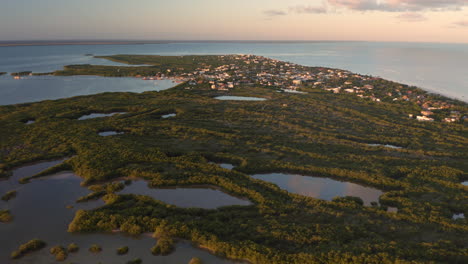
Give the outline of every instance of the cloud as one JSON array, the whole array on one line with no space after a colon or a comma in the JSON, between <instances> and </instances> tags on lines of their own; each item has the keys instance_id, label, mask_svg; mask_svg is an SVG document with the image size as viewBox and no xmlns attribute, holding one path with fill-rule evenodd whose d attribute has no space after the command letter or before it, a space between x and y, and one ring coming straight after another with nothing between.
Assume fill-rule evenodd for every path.
<instances>
[{"instance_id":1,"label":"cloud","mask_svg":"<svg viewBox=\"0 0 468 264\"><path fill-rule=\"evenodd\" d=\"M333 7L342 8L361 11L369 11L373 10L393 12L418 11L435 11L458 10L468 5L468 0L328 0L328 4Z\"/></svg>"},{"instance_id":2,"label":"cloud","mask_svg":"<svg viewBox=\"0 0 468 264\"><path fill-rule=\"evenodd\" d=\"M435 11L449 11L460 10L465 7L468 7L468 0L323 0L323 6L306 6L304 5L290 6L288 11L274 9L263 11L268 17L283 16L293 13L300 14L318 14L335 12L338 9L345 9L359 11L371 11L394 12L398 12L403 13L396 17L403 21L416 22L426 20L424 16L414 12Z\"/></svg>"},{"instance_id":3,"label":"cloud","mask_svg":"<svg viewBox=\"0 0 468 264\"><path fill-rule=\"evenodd\" d=\"M466 21L462 21L454 22L453 25L459 27L468 27L468 20L464 20Z\"/></svg>"},{"instance_id":4,"label":"cloud","mask_svg":"<svg viewBox=\"0 0 468 264\"><path fill-rule=\"evenodd\" d=\"M301 14L305 13L308 14L312 14L327 13L327 10L325 6L316 6L318 7L310 6L294 6L289 8L290 12L293 12Z\"/></svg>"},{"instance_id":5,"label":"cloud","mask_svg":"<svg viewBox=\"0 0 468 264\"><path fill-rule=\"evenodd\" d=\"M423 21L428 19L423 15L416 13L403 13L403 14L396 16L396 18L402 21L407 22L418 22Z\"/></svg>"},{"instance_id":6,"label":"cloud","mask_svg":"<svg viewBox=\"0 0 468 264\"><path fill-rule=\"evenodd\" d=\"M287 15L287 13L281 10L267 10L263 12L265 13L263 14L267 14L266 15L271 17L278 16L282 16Z\"/></svg>"}]
</instances>

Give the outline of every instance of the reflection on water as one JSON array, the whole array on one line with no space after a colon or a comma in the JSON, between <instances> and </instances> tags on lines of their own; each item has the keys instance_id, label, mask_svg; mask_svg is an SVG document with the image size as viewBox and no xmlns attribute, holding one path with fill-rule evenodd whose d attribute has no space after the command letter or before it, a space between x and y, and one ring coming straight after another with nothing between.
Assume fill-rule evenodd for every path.
<instances>
[{"instance_id":1,"label":"reflection on water","mask_svg":"<svg viewBox=\"0 0 468 264\"><path fill-rule=\"evenodd\" d=\"M174 117L177 115L175 113L171 113L171 114L162 115L162 118L166 119L167 118Z\"/></svg>"},{"instance_id":2,"label":"reflection on water","mask_svg":"<svg viewBox=\"0 0 468 264\"><path fill-rule=\"evenodd\" d=\"M88 95L106 92L134 92L139 93L147 91L159 91L169 89L175 85L171 80L161 80L147 81L136 78L118 78L91 76L71 76L67 77L51 76L38 76L26 77L20 80L15 80L10 76L0 76L0 105L16 104L20 103L35 102L45 100L51 100L82 95Z\"/></svg>"},{"instance_id":3,"label":"reflection on water","mask_svg":"<svg viewBox=\"0 0 468 264\"><path fill-rule=\"evenodd\" d=\"M465 217L464 213L461 213L457 214L453 214L452 219L454 220L461 219L465 219Z\"/></svg>"},{"instance_id":4,"label":"reflection on water","mask_svg":"<svg viewBox=\"0 0 468 264\"><path fill-rule=\"evenodd\" d=\"M462 181L462 185L468 186L468 181L464 181L463 183Z\"/></svg>"},{"instance_id":5,"label":"reflection on water","mask_svg":"<svg viewBox=\"0 0 468 264\"><path fill-rule=\"evenodd\" d=\"M130 185L125 187L125 189L118 194L135 194L148 196L160 201L180 207L187 208L194 207L208 209L215 209L223 206L238 205L246 206L251 204L249 201L231 196L217 189L203 188L183 188L157 189L148 187L147 182L142 180L135 181Z\"/></svg>"},{"instance_id":6,"label":"reflection on water","mask_svg":"<svg viewBox=\"0 0 468 264\"><path fill-rule=\"evenodd\" d=\"M254 97L236 96L235 96L219 96L214 98L214 99L221 100L242 101L263 101L267 100L264 98Z\"/></svg>"},{"instance_id":7,"label":"reflection on water","mask_svg":"<svg viewBox=\"0 0 468 264\"><path fill-rule=\"evenodd\" d=\"M104 137L117 135L124 134L124 132L110 131L102 131L104 132L100 132L97 134Z\"/></svg>"},{"instance_id":8,"label":"reflection on water","mask_svg":"<svg viewBox=\"0 0 468 264\"><path fill-rule=\"evenodd\" d=\"M386 144L366 144L369 146L379 147L383 147L397 149L402 149L402 147L392 145Z\"/></svg>"},{"instance_id":9,"label":"reflection on water","mask_svg":"<svg viewBox=\"0 0 468 264\"><path fill-rule=\"evenodd\" d=\"M24 186L24 185L19 184L19 180L25 177L28 177L34 175L59 164L66 160L66 158L52 161L41 162L21 167L20 167L12 171L12 176L4 180L0 180L0 195L2 195L8 191L15 189L17 190Z\"/></svg>"},{"instance_id":10,"label":"reflection on water","mask_svg":"<svg viewBox=\"0 0 468 264\"><path fill-rule=\"evenodd\" d=\"M27 124L27 125L35 123L35 120L29 120L24 123Z\"/></svg>"},{"instance_id":11,"label":"reflection on water","mask_svg":"<svg viewBox=\"0 0 468 264\"><path fill-rule=\"evenodd\" d=\"M126 112L115 112L106 114L102 113L92 113L88 115L84 115L77 119L80 120L84 120L97 118L106 117L110 117L119 114L126 114Z\"/></svg>"},{"instance_id":12,"label":"reflection on water","mask_svg":"<svg viewBox=\"0 0 468 264\"><path fill-rule=\"evenodd\" d=\"M307 196L327 200L331 200L335 197L340 196L354 196L359 197L363 200L365 205L370 205L371 202L378 202L379 198L383 193L382 191L369 187L365 187L354 183L337 181L327 178L314 177L290 174L276 173L271 173L269 174L257 174L252 176L252 177L273 183L290 192Z\"/></svg>"},{"instance_id":13,"label":"reflection on water","mask_svg":"<svg viewBox=\"0 0 468 264\"><path fill-rule=\"evenodd\" d=\"M175 252L168 256L153 256L149 250L157 241L147 235L137 239L118 234L111 235L105 234L72 234L67 232L68 225L73 218L76 210L81 209L89 210L101 206L105 203L101 200L84 203L75 203L76 199L89 193L89 190L80 186L81 179L71 172L64 172L33 180L29 184L19 185L16 181L21 178L31 176L61 162L61 161L44 162L16 169L10 179L5 181L0 181L0 190L9 190L13 187L20 189L16 198L6 202L0 201L0 208L10 210L14 217L13 222L0 224L0 263L20 263L43 264L55 263L53 256L48 252L49 248L56 245L66 246L71 243L76 243L80 248L79 253L70 253L66 262L86 264L91 263L125 263L131 259L140 258L146 263L187 263L193 257L200 257L204 263L235 263L235 262L218 258L204 251L194 248L188 243L184 242L177 244ZM22 244L34 238L38 238L47 242L47 248L14 261L9 259L10 253ZM103 252L99 254L91 254L87 249L93 244L98 244L103 247ZM129 254L124 256L117 256L116 249L123 246L128 246L130 250Z\"/></svg>"},{"instance_id":14,"label":"reflection on water","mask_svg":"<svg viewBox=\"0 0 468 264\"><path fill-rule=\"evenodd\" d=\"M226 163L217 164L219 165L219 166L225 169L232 170L235 166L231 164Z\"/></svg>"}]
</instances>

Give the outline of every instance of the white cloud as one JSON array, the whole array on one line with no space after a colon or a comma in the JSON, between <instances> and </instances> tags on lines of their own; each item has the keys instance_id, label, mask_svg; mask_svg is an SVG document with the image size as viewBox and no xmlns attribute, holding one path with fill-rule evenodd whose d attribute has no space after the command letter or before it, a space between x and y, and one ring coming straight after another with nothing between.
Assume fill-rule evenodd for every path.
<instances>
[{"instance_id":1,"label":"white cloud","mask_svg":"<svg viewBox=\"0 0 468 264\"><path fill-rule=\"evenodd\" d=\"M416 11L424 11L429 10L434 11L459 10L464 7L468 5L468 0L328 0L328 4L333 7L344 8L353 10L366 11L375 10L393 12Z\"/></svg>"},{"instance_id":2,"label":"white cloud","mask_svg":"<svg viewBox=\"0 0 468 264\"><path fill-rule=\"evenodd\" d=\"M324 6L294 6L289 8L290 11L293 12L303 14L301 13L311 14L326 13L327 11L326 7Z\"/></svg>"}]
</instances>

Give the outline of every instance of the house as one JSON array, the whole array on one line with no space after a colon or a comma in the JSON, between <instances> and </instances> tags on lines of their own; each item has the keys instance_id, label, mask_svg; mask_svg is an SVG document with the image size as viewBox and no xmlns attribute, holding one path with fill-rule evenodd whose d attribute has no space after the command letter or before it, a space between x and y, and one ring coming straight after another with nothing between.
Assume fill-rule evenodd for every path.
<instances>
[{"instance_id":1,"label":"house","mask_svg":"<svg viewBox=\"0 0 468 264\"><path fill-rule=\"evenodd\" d=\"M324 90L331 91L336 94L337 93L339 93L341 89L341 87L337 87L339 88L328 88Z\"/></svg>"},{"instance_id":2,"label":"house","mask_svg":"<svg viewBox=\"0 0 468 264\"><path fill-rule=\"evenodd\" d=\"M424 116L429 116L434 114L434 113L430 111L424 110L425 111L421 111L421 114Z\"/></svg>"},{"instance_id":3,"label":"house","mask_svg":"<svg viewBox=\"0 0 468 264\"><path fill-rule=\"evenodd\" d=\"M419 121L431 121L431 122L435 120L432 118L430 118L426 116L418 116L415 118Z\"/></svg>"},{"instance_id":4,"label":"house","mask_svg":"<svg viewBox=\"0 0 468 264\"><path fill-rule=\"evenodd\" d=\"M296 79L297 80L293 80L293 84L297 86L301 85L302 84L302 80Z\"/></svg>"}]
</instances>

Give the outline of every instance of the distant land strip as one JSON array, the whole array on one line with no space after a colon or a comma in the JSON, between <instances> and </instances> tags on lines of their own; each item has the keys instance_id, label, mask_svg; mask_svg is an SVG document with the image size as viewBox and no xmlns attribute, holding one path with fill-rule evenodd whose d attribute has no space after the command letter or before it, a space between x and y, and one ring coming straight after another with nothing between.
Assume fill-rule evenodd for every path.
<instances>
[{"instance_id":1,"label":"distant land strip","mask_svg":"<svg viewBox=\"0 0 468 264\"><path fill-rule=\"evenodd\" d=\"M22 42L0 42L0 47L23 46L45 46L68 45L133 45L152 44L156 44L171 43L167 41L166 42L160 41L148 41L144 42L140 41L62 41L64 42L58 41L33 41L31 42L26 41Z\"/></svg>"}]
</instances>

